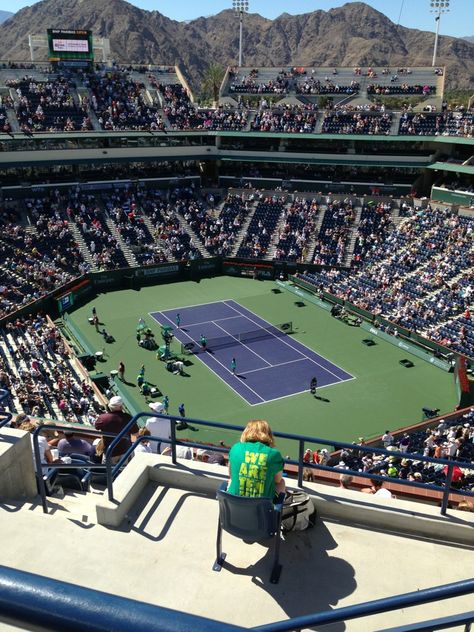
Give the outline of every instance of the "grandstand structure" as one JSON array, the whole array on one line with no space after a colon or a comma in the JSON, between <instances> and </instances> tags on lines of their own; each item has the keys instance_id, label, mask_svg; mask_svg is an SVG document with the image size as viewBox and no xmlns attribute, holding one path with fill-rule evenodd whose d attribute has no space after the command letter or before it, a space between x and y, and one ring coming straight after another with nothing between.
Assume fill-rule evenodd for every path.
<instances>
[{"instance_id":1,"label":"grandstand structure","mask_svg":"<svg viewBox=\"0 0 474 632\"><path fill-rule=\"evenodd\" d=\"M58 68L42 62L20 63L0 61L0 388L9 390L4 412L44 417L92 432L90 424L117 387L103 376L92 380L88 364L101 352L91 348L66 314L100 292L222 275L275 279L280 288L328 309L339 304L353 318L360 318L369 335L389 341L445 371L455 370L461 410L447 420L456 429L472 424L472 370L474 350L474 110L450 106L444 98L444 68L308 67L226 69L216 109L199 104L178 67L98 64L91 69ZM262 600L249 578L265 573L239 541L232 553L249 567L238 578L243 602L256 604L260 612L239 616L228 599L237 575L228 575L222 583L202 568L211 568L216 509L212 496L226 473L220 466L187 462L156 455L136 455L116 480L114 498L107 499L101 486L46 501L50 515L41 515L37 498L27 506L17 496L34 496L36 488L29 438L21 430L1 429L15 448L23 469L20 485L0 483L5 498L12 498L6 537L27 540L31 526L46 539L64 538L64 558L75 570L74 583L247 627L330 608L337 601L346 605L466 578L472 567L472 519L450 507L472 496L472 446L459 452L468 472L463 486L430 496L420 483L411 493L427 505L399 498L389 505L377 498L361 501L362 475L352 491L338 490L340 451L353 448L333 445L336 471L306 486L324 522L313 534L303 536L307 552L324 542L324 556L308 554L313 568L303 571L304 559L298 541L288 543L285 562L291 586L286 597L269 589ZM17 559L7 550L1 563L64 580L72 576L25 547ZM372 620L347 629L362 630L451 614L470 608L468 598L457 605L418 611L416 615ZM95 555L115 579L92 578L82 563L85 549ZM155 596L156 570L173 566L182 601L171 584ZM446 488L446 474L432 463L427 465L425 485ZM366 569L374 551L386 554L391 577ZM327 563L327 578L318 601L313 597L314 567ZM299 459L286 469L295 486L302 483L302 447ZM208 600L190 588L200 583L222 603L211 612ZM413 455L422 451L427 424L413 430ZM408 579L399 563L402 546L407 560L419 559ZM364 469L361 453L348 463L356 472ZM136 555L143 559L143 577L136 582ZM327 553L339 541L340 559ZM123 576L133 577L133 587L123 585ZM429 581L440 567L439 581ZM374 577L383 579L374 592Z\"/></svg>"}]
</instances>

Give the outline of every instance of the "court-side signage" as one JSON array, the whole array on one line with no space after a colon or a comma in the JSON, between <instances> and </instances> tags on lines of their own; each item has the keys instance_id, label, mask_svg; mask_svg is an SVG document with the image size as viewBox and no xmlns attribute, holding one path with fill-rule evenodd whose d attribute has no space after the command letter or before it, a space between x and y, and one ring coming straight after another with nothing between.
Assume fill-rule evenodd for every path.
<instances>
[{"instance_id":1,"label":"court-side signage","mask_svg":"<svg viewBox=\"0 0 474 632\"><path fill-rule=\"evenodd\" d=\"M396 337L386 333L364 323L363 322L362 327L367 330L373 335L379 337L396 346L444 370L449 372L451 369L450 363L435 357L414 345L401 340Z\"/></svg>"},{"instance_id":2,"label":"court-side signage","mask_svg":"<svg viewBox=\"0 0 474 632\"><path fill-rule=\"evenodd\" d=\"M179 272L180 268L179 264L174 264L170 265L162 266L141 269L136 271L136 277L149 276L160 276L177 274Z\"/></svg>"}]
</instances>

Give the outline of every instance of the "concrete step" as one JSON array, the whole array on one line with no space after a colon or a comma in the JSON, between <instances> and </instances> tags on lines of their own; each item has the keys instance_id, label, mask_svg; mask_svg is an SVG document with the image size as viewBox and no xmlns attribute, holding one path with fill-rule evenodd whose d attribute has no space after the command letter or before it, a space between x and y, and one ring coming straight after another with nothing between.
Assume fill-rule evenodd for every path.
<instances>
[{"instance_id":1,"label":"concrete step","mask_svg":"<svg viewBox=\"0 0 474 632\"><path fill-rule=\"evenodd\" d=\"M75 222L71 220L68 225L69 228L74 237L85 260L91 267L94 271L98 270L91 253L85 241L79 228Z\"/></svg>"},{"instance_id":2,"label":"concrete step","mask_svg":"<svg viewBox=\"0 0 474 632\"><path fill-rule=\"evenodd\" d=\"M141 216L150 233L154 237L155 243L159 246L158 250L163 253L168 261L172 261L176 259L175 258L169 247L161 240L157 240L155 237L156 226L152 222L150 218L144 213Z\"/></svg>"},{"instance_id":3,"label":"concrete step","mask_svg":"<svg viewBox=\"0 0 474 632\"><path fill-rule=\"evenodd\" d=\"M247 230L250 223L256 210L256 206L253 202L249 213L246 219L242 225L240 230L236 236L234 243L234 246L231 253L231 257L235 257L238 251L243 240L247 234Z\"/></svg>"},{"instance_id":4,"label":"concrete step","mask_svg":"<svg viewBox=\"0 0 474 632\"><path fill-rule=\"evenodd\" d=\"M111 233L117 241L130 267L138 267L138 262L135 256L129 247L122 238L122 237L116 225L110 217L106 216L105 222Z\"/></svg>"},{"instance_id":5,"label":"concrete step","mask_svg":"<svg viewBox=\"0 0 474 632\"><path fill-rule=\"evenodd\" d=\"M210 253L207 250L202 242L200 237L198 235L186 220L180 213L178 218L181 225L192 238L193 244L204 258L210 257Z\"/></svg>"},{"instance_id":6,"label":"concrete step","mask_svg":"<svg viewBox=\"0 0 474 632\"><path fill-rule=\"evenodd\" d=\"M22 511L26 511L31 515L42 515L46 518L50 517L70 519L74 522L84 524L97 524L96 507L99 498L103 497L104 493L103 489L95 488L88 492L82 492L67 490L58 485L58 491L52 495L46 497L48 513L46 515L43 511L41 498L38 494L33 500L21 501L5 501L3 504L11 510Z\"/></svg>"}]
</instances>

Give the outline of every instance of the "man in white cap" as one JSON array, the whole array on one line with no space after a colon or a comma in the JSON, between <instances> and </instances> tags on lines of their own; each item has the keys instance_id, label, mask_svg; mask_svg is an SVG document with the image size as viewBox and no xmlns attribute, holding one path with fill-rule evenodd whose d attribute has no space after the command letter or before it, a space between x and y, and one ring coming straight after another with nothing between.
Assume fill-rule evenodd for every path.
<instances>
[{"instance_id":1,"label":"man in white cap","mask_svg":"<svg viewBox=\"0 0 474 632\"><path fill-rule=\"evenodd\" d=\"M123 411L123 402L121 396L114 396L110 398L108 407L110 412L104 413L98 416L95 424L95 428L103 432L116 434L120 433L133 417ZM138 433L139 429L136 423L129 429L127 436L124 436L115 447L112 454L112 463L116 463L131 445L131 439L130 435ZM104 459L108 447L114 439L113 437L104 436Z\"/></svg>"},{"instance_id":2,"label":"man in white cap","mask_svg":"<svg viewBox=\"0 0 474 632\"><path fill-rule=\"evenodd\" d=\"M146 427L150 432L153 437L159 437L165 439L171 439L171 421L168 419L163 419L156 417L149 417L146 423ZM164 408L164 404L160 402L153 402L149 404L150 409L155 413L160 414L165 414ZM153 441L152 444L154 453L161 453L171 444L164 442L161 443Z\"/></svg>"}]
</instances>

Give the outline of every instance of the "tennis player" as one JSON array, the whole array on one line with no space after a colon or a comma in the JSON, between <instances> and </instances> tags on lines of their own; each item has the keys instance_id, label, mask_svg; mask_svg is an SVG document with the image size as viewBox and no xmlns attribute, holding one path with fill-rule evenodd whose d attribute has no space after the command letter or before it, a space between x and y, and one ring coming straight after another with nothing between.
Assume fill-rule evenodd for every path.
<instances>
[{"instance_id":1,"label":"tennis player","mask_svg":"<svg viewBox=\"0 0 474 632\"><path fill-rule=\"evenodd\" d=\"M236 374L236 360L234 356L231 361L231 370L234 375Z\"/></svg>"},{"instance_id":2,"label":"tennis player","mask_svg":"<svg viewBox=\"0 0 474 632\"><path fill-rule=\"evenodd\" d=\"M312 395L316 395L317 385L317 379L318 378L314 377L311 379L310 386L310 391Z\"/></svg>"},{"instance_id":3,"label":"tennis player","mask_svg":"<svg viewBox=\"0 0 474 632\"><path fill-rule=\"evenodd\" d=\"M208 350L207 349L207 339L204 334L201 334L200 339L200 343L203 350L204 351Z\"/></svg>"}]
</instances>

